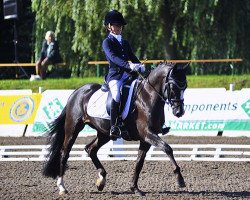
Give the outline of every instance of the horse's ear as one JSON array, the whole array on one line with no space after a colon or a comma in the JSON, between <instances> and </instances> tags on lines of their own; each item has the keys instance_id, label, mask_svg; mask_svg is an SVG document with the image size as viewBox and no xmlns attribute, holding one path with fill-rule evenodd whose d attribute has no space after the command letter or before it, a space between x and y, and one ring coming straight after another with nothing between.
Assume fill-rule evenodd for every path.
<instances>
[{"instance_id":1,"label":"horse's ear","mask_svg":"<svg viewBox=\"0 0 250 200\"><path fill-rule=\"evenodd\" d=\"M184 67L182 68L187 70L188 66L189 68L190 62L187 63L183 66Z\"/></svg>"},{"instance_id":2,"label":"horse's ear","mask_svg":"<svg viewBox=\"0 0 250 200\"><path fill-rule=\"evenodd\" d=\"M190 62L186 63L183 67L183 69L184 71L186 75L190 64Z\"/></svg>"},{"instance_id":3,"label":"horse's ear","mask_svg":"<svg viewBox=\"0 0 250 200\"><path fill-rule=\"evenodd\" d=\"M175 69L180 70L186 70L187 71L189 64L190 66L190 61L189 63L183 63L185 64L181 63L176 63L174 66Z\"/></svg>"},{"instance_id":4,"label":"horse's ear","mask_svg":"<svg viewBox=\"0 0 250 200\"><path fill-rule=\"evenodd\" d=\"M177 70L181 70L185 72L186 74L188 69L188 68L190 64L190 62L184 64L182 63L178 63L173 67Z\"/></svg>"}]
</instances>

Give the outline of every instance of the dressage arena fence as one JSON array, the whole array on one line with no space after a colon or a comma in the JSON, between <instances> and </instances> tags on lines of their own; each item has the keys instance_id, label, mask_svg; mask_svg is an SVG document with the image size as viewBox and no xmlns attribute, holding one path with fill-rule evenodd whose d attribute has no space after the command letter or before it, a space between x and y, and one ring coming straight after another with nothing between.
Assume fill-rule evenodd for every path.
<instances>
[{"instance_id":1,"label":"dressage arena fence","mask_svg":"<svg viewBox=\"0 0 250 200\"><path fill-rule=\"evenodd\" d=\"M250 162L250 145L219 144L170 144L173 149L176 160L185 161L246 161ZM12 146L0 146L0 161L42 161L46 160L46 155L48 152L48 146L44 145L14 145ZM99 159L103 161L126 160L136 160L138 152L139 144L114 144L111 142L105 145L99 150L98 155ZM85 145L74 145L71 150L69 160L71 161L90 160L90 159L84 149ZM169 160L165 153L156 148L153 147L152 146L148 152L145 160L160 161Z\"/></svg>"}]
</instances>

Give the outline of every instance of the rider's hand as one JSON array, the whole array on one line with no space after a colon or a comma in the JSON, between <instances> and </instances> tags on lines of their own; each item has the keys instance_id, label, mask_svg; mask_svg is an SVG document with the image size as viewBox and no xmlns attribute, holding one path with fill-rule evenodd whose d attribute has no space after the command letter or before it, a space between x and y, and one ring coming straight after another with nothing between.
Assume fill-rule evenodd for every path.
<instances>
[{"instance_id":1,"label":"rider's hand","mask_svg":"<svg viewBox=\"0 0 250 200\"><path fill-rule=\"evenodd\" d=\"M145 72L145 68L144 64L138 63L129 63L129 66L132 71L134 71Z\"/></svg>"},{"instance_id":2,"label":"rider's hand","mask_svg":"<svg viewBox=\"0 0 250 200\"><path fill-rule=\"evenodd\" d=\"M146 72L145 71L145 65L144 64L140 64L140 69L138 70L142 73Z\"/></svg>"}]
</instances>

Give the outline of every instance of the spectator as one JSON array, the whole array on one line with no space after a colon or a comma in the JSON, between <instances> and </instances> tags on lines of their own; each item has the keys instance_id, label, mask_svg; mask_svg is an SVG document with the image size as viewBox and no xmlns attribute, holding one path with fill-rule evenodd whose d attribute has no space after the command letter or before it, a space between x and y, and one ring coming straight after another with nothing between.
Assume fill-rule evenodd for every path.
<instances>
[{"instance_id":1,"label":"spectator","mask_svg":"<svg viewBox=\"0 0 250 200\"><path fill-rule=\"evenodd\" d=\"M55 39L55 37L54 32L48 30L45 36L45 40L43 42L39 60L36 63L36 74L41 77L38 78L44 79L46 78L46 74L48 66L48 65L57 63L61 61L60 55L59 52L59 47L58 43Z\"/></svg>"}]
</instances>

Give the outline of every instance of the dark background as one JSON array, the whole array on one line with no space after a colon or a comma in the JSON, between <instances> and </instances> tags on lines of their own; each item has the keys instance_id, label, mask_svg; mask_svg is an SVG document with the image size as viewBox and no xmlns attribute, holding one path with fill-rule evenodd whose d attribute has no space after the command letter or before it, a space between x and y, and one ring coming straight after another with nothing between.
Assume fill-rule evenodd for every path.
<instances>
[{"instance_id":1,"label":"dark background","mask_svg":"<svg viewBox=\"0 0 250 200\"><path fill-rule=\"evenodd\" d=\"M17 33L17 62L31 62L32 48L32 34L33 26L35 18L34 14L31 11L31 0L18 0L18 19L4 19L3 2L2 0L0 2L0 31L0 63L14 63L15 61L14 35L14 23L16 23ZM22 77L23 73L19 67L15 68L16 67L9 67L3 68L3 66L0 70L0 78L15 78L16 75ZM26 67L24 70L29 74L34 73L34 68L30 68Z\"/></svg>"}]
</instances>

